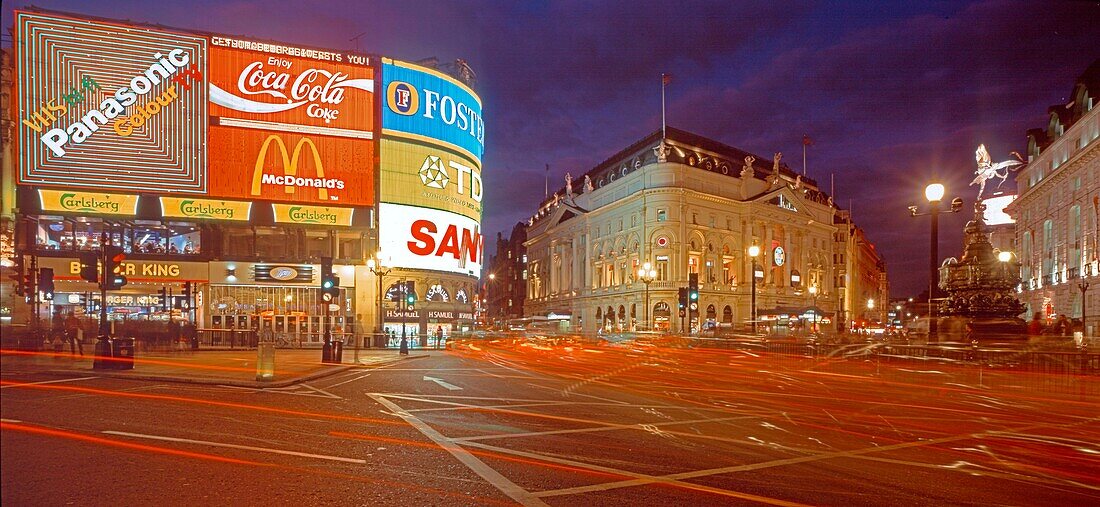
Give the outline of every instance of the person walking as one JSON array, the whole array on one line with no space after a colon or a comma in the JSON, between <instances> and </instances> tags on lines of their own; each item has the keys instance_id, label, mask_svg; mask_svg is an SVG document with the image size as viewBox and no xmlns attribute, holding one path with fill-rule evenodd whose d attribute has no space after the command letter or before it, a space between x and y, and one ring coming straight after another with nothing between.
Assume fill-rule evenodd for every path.
<instances>
[{"instance_id":1,"label":"person walking","mask_svg":"<svg viewBox=\"0 0 1100 507\"><path fill-rule=\"evenodd\" d=\"M78 352L81 357L83 356L83 346L79 322L73 313L70 312L65 320L64 324L67 342L69 342L71 354L76 355Z\"/></svg>"},{"instance_id":2,"label":"person walking","mask_svg":"<svg viewBox=\"0 0 1100 507\"><path fill-rule=\"evenodd\" d=\"M1056 322L1054 330L1056 335L1066 337L1071 335L1072 326L1065 314L1061 314Z\"/></svg>"},{"instance_id":3,"label":"person walking","mask_svg":"<svg viewBox=\"0 0 1100 507\"><path fill-rule=\"evenodd\" d=\"M1030 336L1038 336L1042 334L1044 327L1042 320L1041 321L1042 316L1041 312L1034 312L1032 318L1029 322L1027 326L1027 334Z\"/></svg>"}]
</instances>

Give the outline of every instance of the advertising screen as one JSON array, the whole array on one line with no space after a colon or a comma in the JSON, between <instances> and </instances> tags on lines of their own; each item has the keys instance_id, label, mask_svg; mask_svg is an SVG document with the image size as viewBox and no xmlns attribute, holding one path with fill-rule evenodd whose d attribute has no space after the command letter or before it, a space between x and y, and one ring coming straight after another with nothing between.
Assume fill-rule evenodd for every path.
<instances>
[{"instance_id":1,"label":"advertising screen","mask_svg":"<svg viewBox=\"0 0 1100 507\"><path fill-rule=\"evenodd\" d=\"M374 199L373 142L321 135L303 135L286 132L215 126L210 128L210 195L219 197L317 204L372 205Z\"/></svg>"},{"instance_id":2,"label":"advertising screen","mask_svg":"<svg viewBox=\"0 0 1100 507\"><path fill-rule=\"evenodd\" d=\"M210 110L213 125L210 129L210 196L310 204L372 205L374 201L374 70L366 56L220 37L211 37Z\"/></svg>"},{"instance_id":3,"label":"advertising screen","mask_svg":"<svg viewBox=\"0 0 1100 507\"><path fill-rule=\"evenodd\" d=\"M431 208L460 214L480 222L482 215L483 186L480 165L457 151L445 149L434 145L399 139L383 138L381 142L381 177L380 190L383 202Z\"/></svg>"},{"instance_id":4,"label":"advertising screen","mask_svg":"<svg viewBox=\"0 0 1100 507\"><path fill-rule=\"evenodd\" d=\"M374 70L365 56L308 49L212 36L210 55L210 115L221 119L218 124L277 130L291 130L361 139L371 139L374 128Z\"/></svg>"},{"instance_id":5,"label":"advertising screen","mask_svg":"<svg viewBox=\"0 0 1100 507\"><path fill-rule=\"evenodd\" d=\"M382 122L384 134L432 142L442 142L462 152L480 164L484 149L484 133L485 127L480 100L471 89L457 80L434 70L403 62L383 58L383 87Z\"/></svg>"},{"instance_id":6,"label":"advertising screen","mask_svg":"<svg viewBox=\"0 0 1100 507\"><path fill-rule=\"evenodd\" d=\"M397 204L381 203L379 207L379 246L384 256L392 258L393 265L407 268L444 271L480 277L484 241L477 221L454 213Z\"/></svg>"},{"instance_id":7,"label":"advertising screen","mask_svg":"<svg viewBox=\"0 0 1100 507\"><path fill-rule=\"evenodd\" d=\"M98 189L206 193L207 88L203 77L207 75L207 41L204 37L156 29L27 12L16 12L16 133L19 155L17 183Z\"/></svg>"}]
</instances>

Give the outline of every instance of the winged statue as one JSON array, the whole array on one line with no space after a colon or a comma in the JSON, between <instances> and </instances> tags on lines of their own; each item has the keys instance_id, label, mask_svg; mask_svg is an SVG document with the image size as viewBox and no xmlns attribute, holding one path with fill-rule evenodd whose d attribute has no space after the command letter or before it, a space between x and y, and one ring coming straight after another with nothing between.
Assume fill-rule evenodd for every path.
<instances>
[{"instance_id":1,"label":"winged statue","mask_svg":"<svg viewBox=\"0 0 1100 507\"><path fill-rule=\"evenodd\" d=\"M978 148L975 153L977 168L975 172L976 176L971 183L970 187L978 183L979 189L978 199L981 199L987 181L994 178L1000 178L1002 185L1007 178L1010 168L1024 163L1019 153L1011 152L1020 160L1009 160L996 163L991 163L991 157L983 143Z\"/></svg>"}]
</instances>

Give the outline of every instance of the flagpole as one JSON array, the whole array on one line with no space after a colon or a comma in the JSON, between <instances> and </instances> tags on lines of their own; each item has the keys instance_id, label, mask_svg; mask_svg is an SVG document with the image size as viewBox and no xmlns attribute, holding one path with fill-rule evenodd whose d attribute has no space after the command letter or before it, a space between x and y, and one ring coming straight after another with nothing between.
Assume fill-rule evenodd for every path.
<instances>
[{"instance_id":1,"label":"flagpole","mask_svg":"<svg viewBox=\"0 0 1100 507\"><path fill-rule=\"evenodd\" d=\"M803 175L806 176L807 174L806 158L806 154L807 150L806 149L807 144L804 140L803 145Z\"/></svg>"},{"instance_id":2,"label":"flagpole","mask_svg":"<svg viewBox=\"0 0 1100 507\"><path fill-rule=\"evenodd\" d=\"M548 181L549 165L547 162L546 166L544 180L544 197L548 197Z\"/></svg>"},{"instance_id":3,"label":"flagpole","mask_svg":"<svg viewBox=\"0 0 1100 507\"><path fill-rule=\"evenodd\" d=\"M835 173L831 173L830 176L830 195L834 198L834 202L836 197L835 192Z\"/></svg>"},{"instance_id":4,"label":"flagpole","mask_svg":"<svg viewBox=\"0 0 1100 507\"><path fill-rule=\"evenodd\" d=\"M667 139L666 120L665 94L666 82L666 74L662 73L661 78L661 88L662 110L662 140Z\"/></svg>"}]
</instances>

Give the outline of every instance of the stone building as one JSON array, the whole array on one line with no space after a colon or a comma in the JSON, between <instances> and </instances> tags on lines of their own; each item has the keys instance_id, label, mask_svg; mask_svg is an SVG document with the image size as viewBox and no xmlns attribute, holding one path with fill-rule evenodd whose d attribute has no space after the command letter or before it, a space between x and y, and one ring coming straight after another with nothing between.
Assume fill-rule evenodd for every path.
<instances>
[{"instance_id":1,"label":"stone building","mask_svg":"<svg viewBox=\"0 0 1100 507\"><path fill-rule=\"evenodd\" d=\"M542 202L527 227L527 299L523 310L528 316L568 315L572 326L585 332L633 330L648 323L659 330L745 328L752 315L752 298L750 246L758 245L756 305L758 319L771 330L804 329L817 307L819 325L833 325L842 302L839 284L867 267L858 262L838 278L835 249L855 247L859 242L837 241L836 206L814 181L793 171L777 156L762 157L686 131L668 128L666 138L657 130L568 183ZM692 325L678 314L678 288L687 287L690 273L698 274L700 297ZM648 287L636 274L648 262L657 274Z\"/></svg>"}]
</instances>

